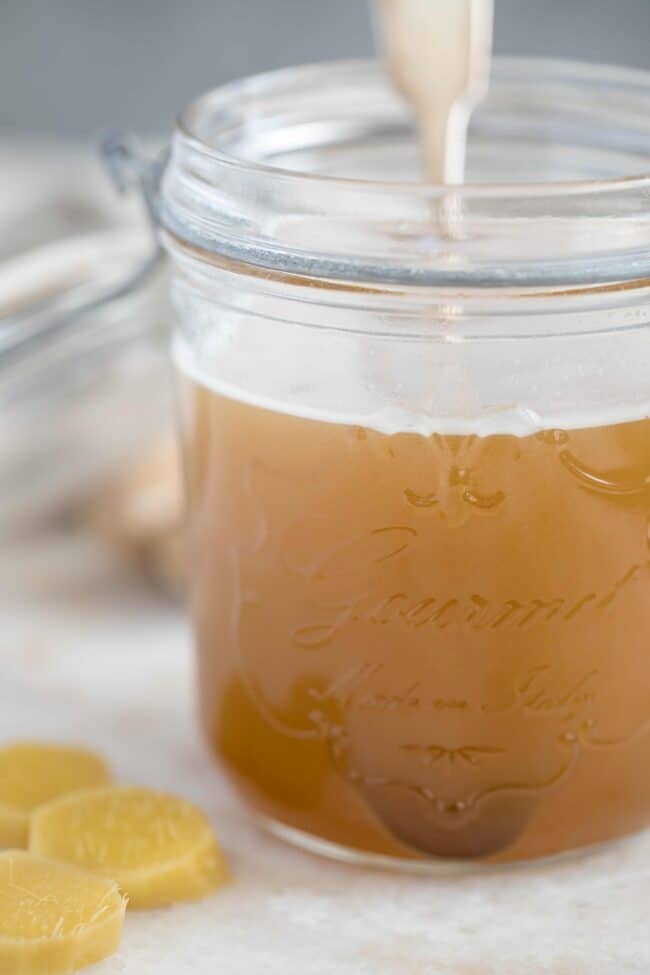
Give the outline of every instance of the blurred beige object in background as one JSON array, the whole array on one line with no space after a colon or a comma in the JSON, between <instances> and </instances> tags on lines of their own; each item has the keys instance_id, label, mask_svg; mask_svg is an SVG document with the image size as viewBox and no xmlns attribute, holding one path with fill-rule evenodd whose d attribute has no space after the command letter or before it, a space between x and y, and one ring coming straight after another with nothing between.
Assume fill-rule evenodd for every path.
<instances>
[{"instance_id":1,"label":"blurred beige object in background","mask_svg":"<svg viewBox=\"0 0 650 975\"><path fill-rule=\"evenodd\" d=\"M156 260L153 236L133 199L124 203L111 187L93 149L25 140L0 146L0 180L17 191L0 199L0 536L29 532L64 514L119 546L168 590L178 592L182 575L180 477L172 433L167 345L170 314L163 262Z\"/></svg>"},{"instance_id":2,"label":"blurred beige object in background","mask_svg":"<svg viewBox=\"0 0 650 975\"><path fill-rule=\"evenodd\" d=\"M135 556L154 580L173 596L182 593L185 564L182 524L183 495L177 447L173 431L169 430L138 460L118 474L91 501L85 511L85 517L88 524L113 543L122 548L130 557Z\"/></svg>"},{"instance_id":3,"label":"blurred beige object in background","mask_svg":"<svg viewBox=\"0 0 650 975\"><path fill-rule=\"evenodd\" d=\"M60 140L29 137L24 135L13 137L5 132L0 144L0 177L5 191L0 196L0 261L49 242L109 228L141 226L141 214L136 199L118 197L102 169L95 146L71 143Z\"/></svg>"}]
</instances>

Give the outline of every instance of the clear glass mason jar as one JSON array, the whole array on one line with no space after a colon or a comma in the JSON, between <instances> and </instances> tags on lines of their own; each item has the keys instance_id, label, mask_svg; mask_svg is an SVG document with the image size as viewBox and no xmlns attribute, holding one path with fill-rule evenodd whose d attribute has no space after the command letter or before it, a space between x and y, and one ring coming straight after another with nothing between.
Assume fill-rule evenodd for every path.
<instances>
[{"instance_id":1,"label":"clear glass mason jar","mask_svg":"<svg viewBox=\"0 0 650 975\"><path fill-rule=\"evenodd\" d=\"M560 62L497 61L491 93L471 124L467 186L451 189L418 183L418 148L408 112L378 64L355 62L281 71L222 88L191 105L181 117L161 188L158 214L174 270L175 341L188 491L192 611L198 647L202 717L209 743L246 802L275 832L332 855L430 868L445 860L509 861L555 854L636 831L650 823L650 405L650 75Z\"/></svg>"}]
</instances>

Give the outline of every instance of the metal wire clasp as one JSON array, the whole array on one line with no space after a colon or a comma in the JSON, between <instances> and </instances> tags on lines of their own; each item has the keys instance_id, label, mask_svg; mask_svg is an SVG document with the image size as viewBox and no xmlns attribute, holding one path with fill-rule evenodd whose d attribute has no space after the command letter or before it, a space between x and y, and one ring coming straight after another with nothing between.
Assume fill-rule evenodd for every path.
<instances>
[{"instance_id":1,"label":"metal wire clasp","mask_svg":"<svg viewBox=\"0 0 650 975\"><path fill-rule=\"evenodd\" d=\"M118 192L124 194L136 188L139 192L148 220L154 232L157 249L158 204L160 180L168 158L168 150L164 151L152 160L146 158L136 138L131 133L109 132L102 138L99 149L101 158L108 175Z\"/></svg>"}]
</instances>

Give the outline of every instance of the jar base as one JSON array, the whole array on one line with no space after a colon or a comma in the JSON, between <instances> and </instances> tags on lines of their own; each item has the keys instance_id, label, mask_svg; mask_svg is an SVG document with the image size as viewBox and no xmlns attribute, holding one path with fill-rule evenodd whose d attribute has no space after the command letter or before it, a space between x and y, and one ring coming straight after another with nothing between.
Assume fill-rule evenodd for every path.
<instances>
[{"instance_id":1,"label":"jar base","mask_svg":"<svg viewBox=\"0 0 650 975\"><path fill-rule=\"evenodd\" d=\"M630 842L646 830L592 844L539 857L501 862L480 859L460 860L442 858L412 859L372 853L344 846L282 823L255 812L254 817L259 826L266 832L292 846L313 855L353 866L420 876L440 877L484 874L489 871L513 871L559 863L576 862L592 858Z\"/></svg>"}]
</instances>

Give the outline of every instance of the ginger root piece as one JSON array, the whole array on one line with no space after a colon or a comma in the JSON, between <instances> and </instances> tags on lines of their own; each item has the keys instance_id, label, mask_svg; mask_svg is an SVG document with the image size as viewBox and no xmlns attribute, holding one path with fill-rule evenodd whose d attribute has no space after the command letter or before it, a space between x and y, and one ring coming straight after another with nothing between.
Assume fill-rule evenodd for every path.
<instances>
[{"instance_id":1,"label":"ginger root piece","mask_svg":"<svg viewBox=\"0 0 650 975\"><path fill-rule=\"evenodd\" d=\"M40 805L62 795L85 787L101 785L110 781L107 766L101 757L82 749L25 742L11 745L0 749L0 847L25 848L28 842L29 817L32 811Z\"/></svg>"},{"instance_id":2,"label":"ginger root piece","mask_svg":"<svg viewBox=\"0 0 650 975\"><path fill-rule=\"evenodd\" d=\"M119 944L127 901L112 880L81 871L73 867L48 861L23 851L0 852L0 975L68 975L113 953Z\"/></svg>"},{"instance_id":3,"label":"ginger root piece","mask_svg":"<svg viewBox=\"0 0 650 975\"><path fill-rule=\"evenodd\" d=\"M178 901L199 899L221 886L227 878L226 865L209 822L201 811L182 799L144 789L110 786L85 790L53 801L37 810L32 818L30 834L30 851L113 878L127 896L131 907L140 908L162 906Z\"/></svg>"}]
</instances>

